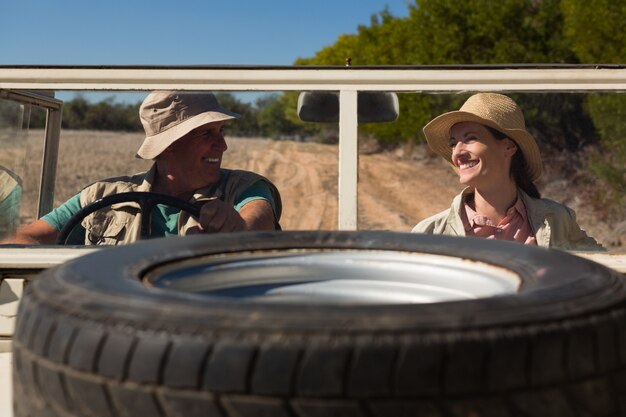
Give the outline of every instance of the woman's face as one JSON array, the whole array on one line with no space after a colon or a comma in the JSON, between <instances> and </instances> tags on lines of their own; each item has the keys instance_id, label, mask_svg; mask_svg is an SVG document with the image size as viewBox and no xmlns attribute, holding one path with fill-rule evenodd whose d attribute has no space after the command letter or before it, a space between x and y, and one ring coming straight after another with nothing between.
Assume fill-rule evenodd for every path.
<instances>
[{"instance_id":1,"label":"woman's face","mask_svg":"<svg viewBox=\"0 0 626 417\"><path fill-rule=\"evenodd\" d=\"M452 162L458 169L460 183L479 189L485 189L499 186L510 181L510 171L511 159L518 147L509 139L497 140L485 126L474 122L461 122L452 126L450 133L450 146L452 150Z\"/></svg>"}]
</instances>

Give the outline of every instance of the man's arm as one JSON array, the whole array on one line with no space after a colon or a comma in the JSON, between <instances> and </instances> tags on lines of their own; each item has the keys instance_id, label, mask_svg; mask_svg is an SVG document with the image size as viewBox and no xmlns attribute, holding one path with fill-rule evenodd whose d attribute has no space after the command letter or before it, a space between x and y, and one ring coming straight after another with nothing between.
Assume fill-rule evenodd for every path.
<instances>
[{"instance_id":1,"label":"man's arm","mask_svg":"<svg viewBox=\"0 0 626 417\"><path fill-rule=\"evenodd\" d=\"M62 228L73 215L80 210L80 194L77 194L58 207L42 217L42 218L22 227L18 228L16 234L0 243L34 244L54 244Z\"/></svg>"},{"instance_id":2,"label":"man's arm","mask_svg":"<svg viewBox=\"0 0 626 417\"><path fill-rule=\"evenodd\" d=\"M243 219L246 225L245 227L247 231L275 230L275 216L271 204L266 200L252 200L246 204L240 209L239 213Z\"/></svg>"},{"instance_id":3,"label":"man's arm","mask_svg":"<svg viewBox=\"0 0 626 417\"><path fill-rule=\"evenodd\" d=\"M251 231L270 230L275 230L274 217L274 213L270 203L263 199L253 200L245 204L238 212L230 205L218 199L214 199L204 204L201 209L199 221L204 232L210 233L221 232Z\"/></svg>"},{"instance_id":4,"label":"man's arm","mask_svg":"<svg viewBox=\"0 0 626 417\"><path fill-rule=\"evenodd\" d=\"M59 234L59 233L55 228L45 221L41 219L17 229L14 236L2 241L2 243L7 244L13 243L16 244L54 244Z\"/></svg>"}]
</instances>

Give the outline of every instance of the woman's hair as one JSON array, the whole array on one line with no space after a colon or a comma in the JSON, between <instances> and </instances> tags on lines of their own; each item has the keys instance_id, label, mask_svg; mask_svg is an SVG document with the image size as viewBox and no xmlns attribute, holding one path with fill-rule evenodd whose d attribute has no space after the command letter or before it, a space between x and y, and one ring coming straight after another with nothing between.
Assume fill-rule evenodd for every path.
<instances>
[{"instance_id":1,"label":"woman's hair","mask_svg":"<svg viewBox=\"0 0 626 417\"><path fill-rule=\"evenodd\" d=\"M510 171L511 174L518 187L522 189L528 195L533 198L539 198L541 197L540 193L534 183L530 179L527 173L528 171L526 161L516 142L502 132L489 126L485 126L497 140L509 139L513 141L518 148L512 159Z\"/></svg>"}]
</instances>

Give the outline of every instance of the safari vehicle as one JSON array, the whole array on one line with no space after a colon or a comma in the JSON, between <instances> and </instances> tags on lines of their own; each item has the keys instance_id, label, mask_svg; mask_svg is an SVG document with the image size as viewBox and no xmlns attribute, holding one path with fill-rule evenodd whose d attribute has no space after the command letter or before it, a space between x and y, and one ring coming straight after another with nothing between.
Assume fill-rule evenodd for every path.
<instances>
[{"instance_id":1,"label":"safari vehicle","mask_svg":"<svg viewBox=\"0 0 626 417\"><path fill-rule=\"evenodd\" d=\"M37 173L14 170L15 186L36 188L35 198L22 197L20 219L33 219L49 211L54 203L58 149L63 140L59 91L143 91L166 89L251 92L270 91L302 91L299 113L305 120L338 120L338 230L296 231L157 239L118 248L6 245L0 247L0 415L5 416L179 416L464 415L626 415L626 253L623 248L602 253L569 253L515 244L358 230L358 123L367 121L364 93L382 93L383 106L369 114L397 113L397 102L389 94L453 94L470 91L539 92L623 92L626 88L626 68L618 66L482 67L178 67L5 67L0 67L0 99L4 109L20 110L10 126L1 126L4 153L23 146L31 110L47 112L46 127L40 138L42 155L26 154L39 162Z\"/></svg>"}]
</instances>

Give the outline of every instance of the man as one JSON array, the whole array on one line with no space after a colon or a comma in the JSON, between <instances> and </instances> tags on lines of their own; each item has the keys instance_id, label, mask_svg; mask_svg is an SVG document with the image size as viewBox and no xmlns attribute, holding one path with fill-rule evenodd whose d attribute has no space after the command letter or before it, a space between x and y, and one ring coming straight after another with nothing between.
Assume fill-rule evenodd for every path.
<instances>
[{"instance_id":1,"label":"man","mask_svg":"<svg viewBox=\"0 0 626 417\"><path fill-rule=\"evenodd\" d=\"M83 207L105 196L134 191L147 191L171 196L197 204L202 204L198 220L169 206L159 205L152 212L151 237L203 233L226 232L278 229L281 210L281 200L278 190L268 179L248 171L221 169L222 155L227 149L223 131L226 121L240 116L221 107L213 94L192 92L159 91L149 94L138 110L147 137L137 152L138 157L154 161L153 166L146 172L134 175L98 181L40 219L19 229L11 243L39 244L54 243L63 227L71 217ZM141 221L137 202L115 203L88 216L82 222L85 244L113 245L130 243L140 238Z\"/></svg>"}]
</instances>

